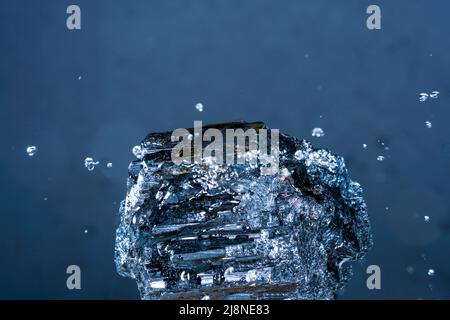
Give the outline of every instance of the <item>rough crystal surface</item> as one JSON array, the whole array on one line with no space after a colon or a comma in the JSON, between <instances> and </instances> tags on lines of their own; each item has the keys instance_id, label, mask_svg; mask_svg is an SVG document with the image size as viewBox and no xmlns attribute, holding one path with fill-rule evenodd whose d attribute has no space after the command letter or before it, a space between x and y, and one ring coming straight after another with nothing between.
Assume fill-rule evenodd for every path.
<instances>
[{"instance_id":1,"label":"rough crystal surface","mask_svg":"<svg viewBox=\"0 0 450 320\"><path fill-rule=\"evenodd\" d=\"M130 164L126 198L120 207L120 224L117 230L115 256L117 270L120 275L136 279L142 299L333 299L350 277L351 269L347 262L361 259L372 245L367 211L360 185L350 180L343 159L323 149L314 149L309 142L280 134L279 172L274 175L261 175L259 165L212 165L208 161L196 164L173 164L169 154L175 143L171 142L171 132L149 134L140 145L143 156ZM211 126L223 130L227 128L266 128L263 123L234 122Z\"/></svg>"}]
</instances>

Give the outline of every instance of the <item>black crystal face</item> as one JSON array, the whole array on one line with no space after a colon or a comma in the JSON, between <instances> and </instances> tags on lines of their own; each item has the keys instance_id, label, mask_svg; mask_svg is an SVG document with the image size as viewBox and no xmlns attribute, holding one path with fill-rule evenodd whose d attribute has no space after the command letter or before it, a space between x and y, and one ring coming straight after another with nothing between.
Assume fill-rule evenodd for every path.
<instances>
[{"instance_id":1,"label":"black crystal face","mask_svg":"<svg viewBox=\"0 0 450 320\"><path fill-rule=\"evenodd\" d=\"M127 195L120 208L120 224L117 230L115 261L119 274L136 279L142 299L332 299L350 277L350 266L344 262L361 259L371 246L370 226L366 207L359 184L350 180L343 158L322 149L314 149L309 142L280 134L279 139L279 169L272 175L262 175L260 164L217 164L209 160L196 163L173 164L170 153L175 143L171 141L171 132L149 134L141 144L142 156L130 164ZM224 130L228 128L265 129L264 123L233 122L203 127Z\"/></svg>"}]
</instances>

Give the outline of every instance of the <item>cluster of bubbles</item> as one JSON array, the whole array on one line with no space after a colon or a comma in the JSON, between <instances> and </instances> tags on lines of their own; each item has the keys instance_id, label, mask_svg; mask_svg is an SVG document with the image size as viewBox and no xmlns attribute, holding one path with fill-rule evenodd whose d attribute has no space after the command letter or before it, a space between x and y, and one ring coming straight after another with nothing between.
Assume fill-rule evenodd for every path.
<instances>
[{"instance_id":1,"label":"cluster of bubbles","mask_svg":"<svg viewBox=\"0 0 450 320\"><path fill-rule=\"evenodd\" d=\"M315 137L323 137L325 134L322 128L314 128L312 131L312 136Z\"/></svg>"},{"instance_id":2,"label":"cluster of bubbles","mask_svg":"<svg viewBox=\"0 0 450 320\"><path fill-rule=\"evenodd\" d=\"M195 106L195 107L199 112L203 112L203 104L201 103L197 103Z\"/></svg>"},{"instance_id":3,"label":"cluster of bubbles","mask_svg":"<svg viewBox=\"0 0 450 320\"><path fill-rule=\"evenodd\" d=\"M425 102L429 98L433 99L437 99L439 94L439 91L432 91L430 94L426 93L420 93L419 96L419 101L421 102Z\"/></svg>"},{"instance_id":4,"label":"cluster of bubbles","mask_svg":"<svg viewBox=\"0 0 450 320\"><path fill-rule=\"evenodd\" d=\"M87 169L89 171L93 171L95 168L99 163L99 161L94 161L93 158L89 157L86 157L84 161L84 165Z\"/></svg>"},{"instance_id":5,"label":"cluster of bubbles","mask_svg":"<svg viewBox=\"0 0 450 320\"><path fill-rule=\"evenodd\" d=\"M99 161L93 161L95 160L91 157L86 157L84 161L84 165L88 170L89 171L93 171L97 165L101 164L100 163ZM112 168L113 164L110 162L109 161L106 165L107 168Z\"/></svg>"}]
</instances>

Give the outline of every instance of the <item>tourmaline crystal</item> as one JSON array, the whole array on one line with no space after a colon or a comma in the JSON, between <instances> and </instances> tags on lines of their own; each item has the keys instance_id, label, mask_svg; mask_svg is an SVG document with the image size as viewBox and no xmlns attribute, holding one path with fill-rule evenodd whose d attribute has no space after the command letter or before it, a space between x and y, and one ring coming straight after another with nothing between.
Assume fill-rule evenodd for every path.
<instances>
[{"instance_id":1,"label":"tourmaline crystal","mask_svg":"<svg viewBox=\"0 0 450 320\"><path fill-rule=\"evenodd\" d=\"M314 149L310 143L284 134L279 135L279 171L273 175L261 175L260 165L234 164L212 165L210 161L176 165L171 160L171 151L175 144L171 139L171 132L149 134L140 144L141 156L130 164L127 195L120 208L120 224L117 230L115 260L118 274L136 279L142 299L333 299L350 277L351 271L348 261L360 260L372 245L368 216L360 185L350 180L343 159L323 149ZM227 128L258 129L266 128L263 123L233 122L210 126L223 131Z\"/></svg>"}]
</instances>

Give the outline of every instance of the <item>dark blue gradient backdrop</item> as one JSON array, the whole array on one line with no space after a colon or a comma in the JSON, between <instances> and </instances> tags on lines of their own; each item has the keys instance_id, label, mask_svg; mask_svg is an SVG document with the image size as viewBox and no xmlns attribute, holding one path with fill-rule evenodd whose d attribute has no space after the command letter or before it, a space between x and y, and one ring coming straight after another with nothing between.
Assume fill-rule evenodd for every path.
<instances>
[{"instance_id":1,"label":"dark blue gradient backdrop","mask_svg":"<svg viewBox=\"0 0 450 320\"><path fill-rule=\"evenodd\" d=\"M376 3L363 0L329 1L265 0L182 0L162 1L50 0L42 1L0 0L0 298L7 299L136 299L139 295L134 281L116 275L113 256L119 204L126 194L127 165L133 157L130 149L148 133L192 126L195 119L210 123L234 120L265 121L269 126L298 137L311 139L315 146L325 147L345 157L352 178L362 184L370 211L374 237L374 248L363 262L354 264L354 276L339 299L450 299L450 218L449 214L450 108L450 29L449 22L450 2L445 0L375 1L382 9L382 30L372 32L366 28L366 6ZM76 3L81 7L82 30L69 32L66 27L66 7ZM380 265L382 274L382 289L371 291L366 288L366 267L372 264ZM66 267L72 264L80 265L82 272L82 290L66 289ZM419 103L419 92L440 91L439 98ZM102 163L89 173L83 162L88 155ZM322 127L326 135L321 138L310 137L313 127ZM27 157L26 145L37 145L39 150L34 157ZM198 101L204 104L203 114L193 108ZM433 277L426 275L429 268L436 270ZM375 160L380 154L386 157L382 162ZM432 122L432 128L426 128L425 121ZM113 168L106 168L106 162L113 162ZM430 222L424 223L424 215L430 216Z\"/></svg>"}]
</instances>

